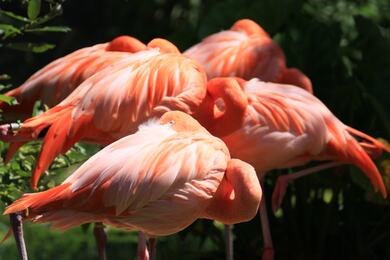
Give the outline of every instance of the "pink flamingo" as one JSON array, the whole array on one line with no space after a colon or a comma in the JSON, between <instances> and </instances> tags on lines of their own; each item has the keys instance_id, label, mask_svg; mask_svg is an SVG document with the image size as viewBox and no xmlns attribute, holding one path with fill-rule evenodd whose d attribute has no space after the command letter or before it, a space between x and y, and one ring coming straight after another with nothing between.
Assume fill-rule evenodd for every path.
<instances>
[{"instance_id":1,"label":"pink flamingo","mask_svg":"<svg viewBox=\"0 0 390 260\"><path fill-rule=\"evenodd\" d=\"M53 107L64 99L79 85L88 78L104 68L120 60L129 56L129 53L134 53L146 49L145 45L135 38L128 36L120 36L107 43L99 44L90 47L82 48L52 62L34 74L24 83L19 87L8 92L4 95L14 97L19 104L11 106L4 102L0 102L0 108L5 121L11 122L20 119L25 119L30 117L35 102L40 100L49 107Z\"/></svg>"},{"instance_id":2,"label":"pink flamingo","mask_svg":"<svg viewBox=\"0 0 390 260\"><path fill-rule=\"evenodd\" d=\"M261 188L253 167L246 163L237 159L231 159L226 145L219 139L213 136L190 116L178 111L165 113L160 120L150 121L140 126L139 131L132 135L123 138L106 147L88 160L60 185L47 191L25 195L7 208L4 214L22 212L24 217L35 222L51 222L53 227L64 230L89 222L101 222L128 230L140 230L153 240L157 237L169 235L181 231L199 218L215 219L224 223L235 223L248 221L256 215L262 194ZM155 259L155 250L152 246L150 254L152 259Z\"/></svg>"},{"instance_id":3,"label":"pink flamingo","mask_svg":"<svg viewBox=\"0 0 390 260\"><path fill-rule=\"evenodd\" d=\"M273 41L266 31L253 21L248 19L237 20L230 30L223 31L209 36L199 43L184 52L184 55L196 60L203 65L209 78L222 77L240 77L247 80L254 78L259 78L264 81L283 83L295 85L303 88L312 93L312 84L309 78L296 68L287 68L284 54L280 47Z\"/></svg>"},{"instance_id":4,"label":"pink flamingo","mask_svg":"<svg viewBox=\"0 0 390 260\"><path fill-rule=\"evenodd\" d=\"M285 176L279 181L273 196L273 209L279 206L288 182L298 177L345 163L355 164L367 175L376 190L380 190L383 196L387 195L385 187L379 172L364 148L389 151L390 149L371 137L345 125L333 115L323 103L308 92L295 86L264 82L254 79L247 81L236 78L217 78L209 81L208 92L215 105L209 103L205 109L214 111L214 119L209 119L202 122L211 133L221 138L227 145L233 157L246 161L254 166L258 171L259 180L262 181L265 173L273 169L288 168L305 164L312 160L331 161L320 166L290 175ZM263 259L273 259L273 249L264 200L263 198L260 208L260 213L265 244ZM364 140L360 145L352 136L362 137ZM231 102L227 102L226 94L232 98Z\"/></svg>"}]
</instances>

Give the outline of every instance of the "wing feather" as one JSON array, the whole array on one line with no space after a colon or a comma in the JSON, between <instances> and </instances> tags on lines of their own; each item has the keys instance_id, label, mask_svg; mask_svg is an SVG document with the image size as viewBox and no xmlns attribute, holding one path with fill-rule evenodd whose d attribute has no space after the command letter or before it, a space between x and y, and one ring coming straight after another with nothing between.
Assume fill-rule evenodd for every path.
<instances>
[{"instance_id":1,"label":"wing feather","mask_svg":"<svg viewBox=\"0 0 390 260\"><path fill-rule=\"evenodd\" d=\"M146 129L142 129L135 134L121 139L105 148L90 159L63 183L69 183L73 193L83 189L89 189L90 195L103 192L103 205L107 208L114 207L116 216L128 211L133 211L144 207L151 202L159 200L164 196L190 185L193 190L200 196L211 198L211 193L216 191L218 185L209 184L202 186L210 171L217 173L213 177L221 180L224 173L221 169L227 165L214 165L215 161L224 158L225 164L229 156L222 142L206 133L178 133L166 126L157 126ZM185 196L184 192L179 196Z\"/></svg>"},{"instance_id":2,"label":"wing feather","mask_svg":"<svg viewBox=\"0 0 390 260\"><path fill-rule=\"evenodd\" d=\"M32 76L20 87L21 93L18 98L20 102L33 98L40 99L46 104L50 106L53 106L57 104L72 92L80 83L106 66L130 54L127 53L111 52L105 51L107 44L99 44L91 47L81 49L56 60L37 72Z\"/></svg>"},{"instance_id":3,"label":"wing feather","mask_svg":"<svg viewBox=\"0 0 390 260\"><path fill-rule=\"evenodd\" d=\"M187 50L184 54L185 55L196 60L203 65L209 78L229 76L234 77L241 77L248 80L254 77L258 77L266 81L276 81L280 76L282 71L285 67L285 58L280 48L267 36L263 35L249 36L243 32L229 31L222 31L206 38L200 43Z\"/></svg>"},{"instance_id":4,"label":"wing feather","mask_svg":"<svg viewBox=\"0 0 390 260\"><path fill-rule=\"evenodd\" d=\"M245 84L244 89L248 97L249 104L243 128L223 138L232 153L232 156L239 158L253 164L259 169L265 171L277 168L284 168L298 165L323 152L326 148L328 141L334 137L334 131L329 131L329 122L342 126L342 123L315 97L303 89L293 86L260 81L255 78ZM277 152L268 152L272 150L277 150ZM337 137L338 140L344 137ZM266 154L268 156L260 156Z\"/></svg>"},{"instance_id":5,"label":"wing feather","mask_svg":"<svg viewBox=\"0 0 390 260\"><path fill-rule=\"evenodd\" d=\"M192 114L199 105L206 94L206 77L200 66L195 62L179 54L161 54L154 49L140 52L120 61L89 78L74 91L61 105L72 103L74 107L73 116L76 118L86 113L93 115L93 121L97 129L107 132L118 132L118 137L134 131L139 123L144 122L154 111L157 106L163 112L171 110L179 110ZM112 122L109 126L106 122Z\"/></svg>"}]
</instances>

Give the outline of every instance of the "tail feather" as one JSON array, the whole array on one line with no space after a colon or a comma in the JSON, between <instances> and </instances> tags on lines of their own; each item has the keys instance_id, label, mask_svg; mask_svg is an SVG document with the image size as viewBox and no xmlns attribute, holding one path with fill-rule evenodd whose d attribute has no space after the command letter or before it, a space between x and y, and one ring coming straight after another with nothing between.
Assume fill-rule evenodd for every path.
<instances>
[{"instance_id":1,"label":"tail feather","mask_svg":"<svg viewBox=\"0 0 390 260\"><path fill-rule=\"evenodd\" d=\"M77 200L77 194L73 193L69 187L71 183L65 183L53 188L52 189L37 193L26 194L6 208L5 212L2 214L9 214L19 212L24 212L24 218L32 220L32 221L41 223L50 222L54 228L64 230L87 223L96 222L102 222L101 216L81 210L72 209L72 205L65 206L67 201L73 201Z\"/></svg>"},{"instance_id":2,"label":"tail feather","mask_svg":"<svg viewBox=\"0 0 390 260\"><path fill-rule=\"evenodd\" d=\"M347 126L347 131L354 136L356 136L372 143L372 145L378 149L385 152L390 153L390 147L388 146L387 146L376 139L358 130L351 127ZM372 146L370 146L371 148L372 150Z\"/></svg>"},{"instance_id":3,"label":"tail feather","mask_svg":"<svg viewBox=\"0 0 390 260\"><path fill-rule=\"evenodd\" d=\"M70 107L64 110L60 115L55 116L43 140L43 144L34 169L32 175L31 184L33 189L37 189L37 184L42 173L47 170L52 162L59 154L64 153L70 149L75 143L83 137L85 127L89 124L85 121L88 121L90 117L86 116L75 121L72 120L72 108Z\"/></svg>"},{"instance_id":4,"label":"tail feather","mask_svg":"<svg viewBox=\"0 0 390 260\"><path fill-rule=\"evenodd\" d=\"M66 192L70 184L62 184L58 186L43 192L33 193L23 195L20 199L17 200L7 207L3 214L8 214L20 212L26 212L24 217L29 218L33 218L51 209L55 208L55 205L59 203L58 199Z\"/></svg>"},{"instance_id":5,"label":"tail feather","mask_svg":"<svg viewBox=\"0 0 390 260\"><path fill-rule=\"evenodd\" d=\"M8 161L11 157L23 143L37 139L43 130L47 130L44 137L42 147L32 174L31 184L33 189L37 189L37 184L42 173L48 169L52 161L61 153L63 153L70 149L79 139L81 139L88 124L87 122L90 118L89 116L85 116L76 120L72 121L72 106L56 106L45 113L27 120L23 124L21 128L13 136L0 136L0 139L12 142L7 157Z\"/></svg>"},{"instance_id":6,"label":"tail feather","mask_svg":"<svg viewBox=\"0 0 390 260\"><path fill-rule=\"evenodd\" d=\"M365 175L369 178L371 182L374 187L375 191L380 191L385 199L387 196L387 192L381 175L376 166L370 157L367 153L359 144L353 137L348 135L349 136L345 136L347 142L341 145L338 141L334 140L329 142L329 150L331 150L331 153L336 155L340 160L340 161L344 161L355 165L361 169Z\"/></svg>"}]
</instances>

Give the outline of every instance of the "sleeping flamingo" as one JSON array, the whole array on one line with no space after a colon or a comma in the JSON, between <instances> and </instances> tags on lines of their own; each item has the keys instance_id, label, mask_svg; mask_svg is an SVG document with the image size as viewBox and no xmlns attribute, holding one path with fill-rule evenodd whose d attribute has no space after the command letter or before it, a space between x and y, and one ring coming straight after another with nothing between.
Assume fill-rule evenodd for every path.
<instances>
[{"instance_id":1,"label":"sleeping flamingo","mask_svg":"<svg viewBox=\"0 0 390 260\"><path fill-rule=\"evenodd\" d=\"M296 68L287 68L284 54L280 47L275 43L265 30L252 20L246 19L236 21L230 30L223 31L209 36L202 41L184 52L184 55L196 60L204 66L209 79L217 77L240 77L247 80L254 78L259 78L264 81L276 82L295 85L303 88L312 93L312 84L309 78Z\"/></svg>"},{"instance_id":2,"label":"sleeping flamingo","mask_svg":"<svg viewBox=\"0 0 390 260\"><path fill-rule=\"evenodd\" d=\"M12 122L21 119L25 119L31 116L32 110L35 102L40 100L49 107L55 106L71 93L75 88L92 75L106 67L120 60L129 56L129 53L133 53L146 49L145 45L135 38L128 36L118 36L110 42L96 45L78 50L67 55L52 62L34 74L24 83L19 87L8 92L4 95L14 97L19 104L11 106L4 102L0 102L0 108L2 111L2 116L5 121Z\"/></svg>"},{"instance_id":3,"label":"sleeping flamingo","mask_svg":"<svg viewBox=\"0 0 390 260\"><path fill-rule=\"evenodd\" d=\"M333 115L323 103L308 92L295 86L264 82L254 79L247 81L237 78L217 78L210 81L208 85L209 96L214 100L216 106L205 108L214 110L214 119L209 119L202 122L211 133L221 138L227 145L232 156L248 162L257 169L260 182L264 178L264 174L273 169L288 168L305 164L313 160L327 160L333 161L291 176L297 177L344 163L354 164L364 172L372 183L376 190L380 190L382 194L386 197L386 190L380 174L369 156L363 148L365 144L372 147L389 152L388 148L373 138L345 125ZM263 198L260 208L260 213L265 244L265 252L262 259L273 259L273 250L264 201ZM289 175L278 186L273 198L273 209L278 206L284 193L285 183L294 178ZM354 134L364 139L363 146L354 139Z\"/></svg>"},{"instance_id":4,"label":"sleeping flamingo","mask_svg":"<svg viewBox=\"0 0 390 260\"><path fill-rule=\"evenodd\" d=\"M135 134L123 138L106 147L88 160L59 186L46 191L25 195L7 208L4 214L23 212L24 217L35 222L50 222L54 228L63 230L91 222L101 222L128 230L141 230L153 241L156 237L170 235L184 229L199 218L213 219L226 223L235 223L248 221L256 215L262 194L261 188L253 167L246 163L237 159L231 159L226 145L219 139L213 136L195 120L182 112L166 112L159 121L155 120L143 124ZM152 246L150 254L151 259L155 259L155 250Z\"/></svg>"}]
</instances>

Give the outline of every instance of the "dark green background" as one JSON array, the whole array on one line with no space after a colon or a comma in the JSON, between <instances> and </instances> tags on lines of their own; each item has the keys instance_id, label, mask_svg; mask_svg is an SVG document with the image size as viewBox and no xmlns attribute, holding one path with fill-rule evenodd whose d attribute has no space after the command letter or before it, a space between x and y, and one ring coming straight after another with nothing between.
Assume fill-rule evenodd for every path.
<instances>
[{"instance_id":1,"label":"dark green background","mask_svg":"<svg viewBox=\"0 0 390 260\"><path fill-rule=\"evenodd\" d=\"M282 47L286 54L288 65L298 67L312 79L315 94L344 122L373 136L389 139L390 133L389 109L390 87L390 0L354 1L284 0L240 1L171 0L137 1L70 0L63 3L63 14L51 22L51 25L67 25L73 30L65 34L35 35L22 35L23 40L43 40L57 44L57 48L42 54L26 53L0 47L0 73L6 73L12 76L11 82L16 86L37 70L52 60L84 46L107 41L120 34L128 34L147 42L155 37L167 38L183 50L198 42L207 35L230 27L239 18L250 18L262 25ZM277 259L390 259L390 205L371 190L361 172L352 167L342 167L302 179L290 186L283 207L276 216L269 212ZM90 228L72 230L63 234L48 230L47 226L28 225L26 239L31 259L93 259L97 257ZM159 259L224 259L224 246L221 227L209 221L199 221L188 229L176 235L161 239L158 245ZM235 259L259 259L262 252L261 228L257 216L253 221L235 226ZM135 234L109 229L108 259L133 259L136 245ZM14 243L11 239L0 245L0 259L16 259ZM0 8L24 15L26 7L17 1L1 1ZM390 163L387 155L377 161L387 184L390 173ZM268 200L272 192L275 177L288 171L280 171L269 175L264 189ZM7 225L4 220L0 225L0 230L7 231Z\"/></svg>"}]
</instances>

